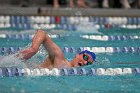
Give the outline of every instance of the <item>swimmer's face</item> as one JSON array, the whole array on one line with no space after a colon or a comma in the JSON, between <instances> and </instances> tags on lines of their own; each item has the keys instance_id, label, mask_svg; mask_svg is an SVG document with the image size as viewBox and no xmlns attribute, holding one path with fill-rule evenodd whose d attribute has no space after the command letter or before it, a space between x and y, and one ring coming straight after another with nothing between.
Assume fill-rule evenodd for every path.
<instances>
[{"instance_id":1,"label":"swimmer's face","mask_svg":"<svg viewBox=\"0 0 140 93\"><path fill-rule=\"evenodd\" d=\"M89 65L93 64L94 61L90 55L86 53L81 53L83 54L77 54L76 57L77 61L76 59L75 64L77 66L82 66Z\"/></svg>"}]
</instances>

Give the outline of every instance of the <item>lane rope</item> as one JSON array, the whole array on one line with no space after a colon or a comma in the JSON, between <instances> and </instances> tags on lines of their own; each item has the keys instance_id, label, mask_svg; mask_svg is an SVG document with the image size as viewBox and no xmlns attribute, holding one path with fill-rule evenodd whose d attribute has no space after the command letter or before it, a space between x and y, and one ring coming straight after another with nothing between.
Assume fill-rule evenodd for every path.
<instances>
[{"instance_id":1,"label":"lane rope","mask_svg":"<svg viewBox=\"0 0 140 93\"><path fill-rule=\"evenodd\" d=\"M80 76L78 75L85 76L90 76L88 75L92 76L105 75L114 76L119 75L134 74L140 74L140 68L95 68L97 69L93 68L68 68L60 69L54 68L51 70L50 70L46 68L39 69L37 68L34 69L24 68L23 69L10 67L0 67L0 77L5 77L20 76L44 76L42 75L49 76Z\"/></svg>"},{"instance_id":2,"label":"lane rope","mask_svg":"<svg viewBox=\"0 0 140 93\"><path fill-rule=\"evenodd\" d=\"M72 16L68 17L64 16L56 16L58 17L50 16L10 16L6 15L8 16L0 16L0 28L9 28L9 27L21 29L39 29L40 27L46 29L56 29L73 30L78 30L77 24L86 23L96 24L94 28L98 29L103 28L110 28L115 27L131 29L139 29L140 27L140 17L105 17L87 16ZM85 25L85 29L87 26L88 25Z\"/></svg>"},{"instance_id":3,"label":"lane rope","mask_svg":"<svg viewBox=\"0 0 140 93\"><path fill-rule=\"evenodd\" d=\"M140 53L140 47L81 47L77 48L71 47L64 47L62 48L61 48L64 54L65 53L78 53L82 51L87 50L97 53ZM21 47L0 47L0 54L12 54L17 52L23 48Z\"/></svg>"},{"instance_id":4,"label":"lane rope","mask_svg":"<svg viewBox=\"0 0 140 93\"><path fill-rule=\"evenodd\" d=\"M0 38L11 39L20 39L18 40L22 39L25 40L23 39L27 39L31 40L33 38L34 34L31 35L27 34L0 34ZM56 34L51 35L53 34L49 34L49 37L54 38L59 38L61 36Z\"/></svg>"},{"instance_id":5,"label":"lane rope","mask_svg":"<svg viewBox=\"0 0 140 93\"><path fill-rule=\"evenodd\" d=\"M108 41L123 40L138 39L140 39L140 36L136 35L132 35L134 36L130 35L129 36L127 35L118 35L114 36L100 35L79 35L79 37L86 39L97 40L104 41ZM23 39L21 40L28 39L32 39L34 35L33 33L33 35L25 34L0 34L0 38L11 39L20 39L18 40ZM49 34L49 37L54 38L58 38L65 37L65 35L61 35L57 34ZM68 35L66 35L66 36L70 36Z\"/></svg>"},{"instance_id":6,"label":"lane rope","mask_svg":"<svg viewBox=\"0 0 140 93\"><path fill-rule=\"evenodd\" d=\"M99 35L81 35L82 38L94 40L105 41L110 41L123 40L137 39L140 39L140 36L135 35L133 36L124 35L118 36L120 35L113 36L101 35L103 36Z\"/></svg>"}]
</instances>

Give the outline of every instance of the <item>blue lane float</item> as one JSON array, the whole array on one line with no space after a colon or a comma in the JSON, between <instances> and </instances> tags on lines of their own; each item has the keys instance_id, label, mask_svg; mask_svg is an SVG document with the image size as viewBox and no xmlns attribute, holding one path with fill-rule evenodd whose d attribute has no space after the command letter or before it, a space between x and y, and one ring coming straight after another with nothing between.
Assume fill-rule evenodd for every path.
<instances>
[{"instance_id":1,"label":"blue lane float","mask_svg":"<svg viewBox=\"0 0 140 93\"><path fill-rule=\"evenodd\" d=\"M140 68L105 68L107 69L103 68L95 68L97 69L93 68L67 68L61 69L53 68L52 70L46 69L48 68L38 69L39 68L33 69L25 68L19 69L21 68L4 67L0 67L0 77L6 77L21 76L97 76L102 75L106 76L104 75L114 76L119 75L134 74L140 74Z\"/></svg>"},{"instance_id":2,"label":"blue lane float","mask_svg":"<svg viewBox=\"0 0 140 93\"><path fill-rule=\"evenodd\" d=\"M12 54L17 52L22 49L19 47L7 47L9 48L5 47L0 47L0 54L4 55L5 54Z\"/></svg>"},{"instance_id":3,"label":"blue lane float","mask_svg":"<svg viewBox=\"0 0 140 93\"><path fill-rule=\"evenodd\" d=\"M87 50L97 53L140 53L140 47L81 47L77 48L71 47L64 47L62 48L61 48L64 54L65 53L80 53L82 51ZM0 53L1 55L8 54L12 54L17 52L21 50L23 48L19 47L0 47Z\"/></svg>"},{"instance_id":4,"label":"blue lane float","mask_svg":"<svg viewBox=\"0 0 140 93\"><path fill-rule=\"evenodd\" d=\"M12 28L23 29L31 29L31 24L30 24L28 16L10 16L9 22Z\"/></svg>"}]
</instances>

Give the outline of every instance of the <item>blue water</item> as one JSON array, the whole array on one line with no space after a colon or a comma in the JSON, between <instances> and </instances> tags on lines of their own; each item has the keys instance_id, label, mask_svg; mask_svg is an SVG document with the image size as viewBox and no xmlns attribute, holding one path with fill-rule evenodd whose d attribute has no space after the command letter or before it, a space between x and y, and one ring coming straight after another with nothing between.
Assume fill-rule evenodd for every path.
<instances>
[{"instance_id":1,"label":"blue water","mask_svg":"<svg viewBox=\"0 0 140 93\"><path fill-rule=\"evenodd\" d=\"M33 77L29 76L21 77L1 77L0 80L0 93L139 93L140 89L140 75L132 74L133 75L128 75L108 76L45 76ZM61 47L76 47L74 48L83 47L139 47L140 45L140 40L133 40L113 41L99 41L83 39L84 38L79 37L80 34L85 34L83 33L79 33L73 31L69 32L66 33L70 35L65 37L65 33L58 33L64 36L58 39L53 39L53 41ZM126 67L135 68L137 67L140 68L140 58L139 60L140 54L138 53L98 53L97 56L97 62L91 66L87 66L87 68L91 68L91 67L95 68L99 68L118 67L122 68ZM140 36L140 34L139 30L118 29L101 29L100 32L104 35L136 35ZM4 39L0 39L0 47L11 47L9 46L16 47L27 47L30 42L31 44L31 40L22 40ZM75 53L65 53L65 57L69 60L73 60L72 59L75 55ZM39 60L43 60L45 56L38 53L35 58L39 58ZM119 64L119 62L123 62L123 64Z\"/></svg>"}]
</instances>

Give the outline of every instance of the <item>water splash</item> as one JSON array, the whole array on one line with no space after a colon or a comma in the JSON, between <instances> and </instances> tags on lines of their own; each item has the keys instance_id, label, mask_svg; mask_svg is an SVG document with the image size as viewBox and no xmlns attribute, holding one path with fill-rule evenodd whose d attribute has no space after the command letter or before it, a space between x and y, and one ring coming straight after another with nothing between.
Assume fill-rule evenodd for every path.
<instances>
[{"instance_id":1,"label":"water splash","mask_svg":"<svg viewBox=\"0 0 140 93\"><path fill-rule=\"evenodd\" d=\"M22 60L16 56L18 53L7 55L1 56L0 59L0 67L13 67L24 68L28 67L29 68L36 68L39 63L41 63L48 54L48 51L47 53L43 46L41 46L38 52L36 53L38 54L36 54L30 59L26 61L24 60ZM29 44L23 48L22 49L22 50L30 46L30 44Z\"/></svg>"},{"instance_id":2,"label":"water splash","mask_svg":"<svg viewBox=\"0 0 140 93\"><path fill-rule=\"evenodd\" d=\"M25 63L24 62L23 63L21 59L20 61L20 59L16 57L16 54L13 54L9 55L0 57L0 67L16 67L23 68L27 67Z\"/></svg>"}]
</instances>

